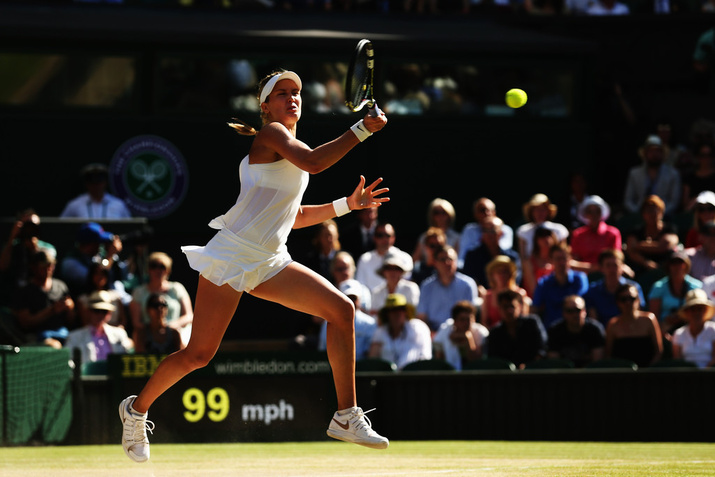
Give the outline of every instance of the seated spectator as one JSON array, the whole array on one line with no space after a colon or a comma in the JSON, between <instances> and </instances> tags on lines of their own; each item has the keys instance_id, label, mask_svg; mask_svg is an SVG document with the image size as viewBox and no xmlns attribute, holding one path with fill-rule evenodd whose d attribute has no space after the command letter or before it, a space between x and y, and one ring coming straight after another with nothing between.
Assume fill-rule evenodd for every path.
<instances>
[{"instance_id":1,"label":"seated spectator","mask_svg":"<svg viewBox=\"0 0 715 477\"><path fill-rule=\"evenodd\" d=\"M701 368L710 367L715 364L715 324L710 320L715 313L715 307L703 290L693 289L687 293L681 312L686 324L675 331L672 338L673 345L672 350L674 358L681 359L694 363Z\"/></svg>"},{"instance_id":2,"label":"seated spectator","mask_svg":"<svg viewBox=\"0 0 715 477\"><path fill-rule=\"evenodd\" d=\"M616 292L616 299L621 312L610 320L606 330L606 358L619 358L629 360L635 363L640 367L647 367L660 359L663 351L660 327L654 313L639 310L640 305L637 290L632 284L623 284Z\"/></svg>"},{"instance_id":3,"label":"seated spectator","mask_svg":"<svg viewBox=\"0 0 715 477\"><path fill-rule=\"evenodd\" d=\"M526 260L522 261L522 280L523 286L529 296L532 298L539 280L543 277L551 274L553 270L550 251L552 246L560 243L552 230L545 227L539 227L534 231L532 251L530 257Z\"/></svg>"},{"instance_id":4,"label":"seated spectator","mask_svg":"<svg viewBox=\"0 0 715 477\"><path fill-rule=\"evenodd\" d=\"M680 309L689 291L698 288L702 288L702 282L689 275L691 264L689 257L682 251L673 252L667 263L667 275L653 284L648 297L648 308L656 317L660 325L661 331L668 340L672 332L683 324Z\"/></svg>"},{"instance_id":5,"label":"seated spectator","mask_svg":"<svg viewBox=\"0 0 715 477\"><path fill-rule=\"evenodd\" d=\"M155 354L169 354L184 348L185 347L180 333L174 328L168 326L167 318L169 306L168 301L165 297L159 294L151 294L146 303L146 312L150 319L149 324L137 332L136 353Z\"/></svg>"},{"instance_id":6,"label":"seated spectator","mask_svg":"<svg viewBox=\"0 0 715 477\"><path fill-rule=\"evenodd\" d=\"M555 321L548 330L548 347L547 358L563 358L572 361L576 367L582 367L589 363L603 358L605 351L605 328L597 321L588 317L584 299L577 295L570 295L564 298L562 313L562 319Z\"/></svg>"},{"instance_id":7,"label":"seated spectator","mask_svg":"<svg viewBox=\"0 0 715 477\"><path fill-rule=\"evenodd\" d=\"M665 203L657 195L651 195L646 198L641 207L641 214L643 221L643 225L627 233L625 251L628 265L634 270L637 279L640 274L658 269L668 258L679 243L679 239L676 229L670 224L664 222Z\"/></svg>"},{"instance_id":8,"label":"seated spectator","mask_svg":"<svg viewBox=\"0 0 715 477\"><path fill-rule=\"evenodd\" d=\"M61 279L66 282L73 297L77 297L83 291L88 279L90 266L97 261L103 261L111 272L110 282L126 279L126 268L117 257L122 250L122 243L119 237L107 231L98 223L90 222L81 225L76 238L75 246L61 259L58 274Z\"/></svg>"},{"instance_id":9,"label":"seated spectator","mask_svg":"<svg viewBox=\"0 0 715 477\"><path fill-rule=\"evenodd\" d=\"M517 252L511 249L503 249L500 244L500 239L502 235L503 221L495 215L484 219L481 225L481 244L467 253L465 257L461 271L475 280L480 287L489 288L489 282L486 271L486 267L488 263L498 256L508 256L516 264L517 270L517 281L521 282L521 261Z\"/></svg>"},{"instance_id":10,"label":"seated spectator","mask_svg":"<svg viewBox=\"0 0 715 477\"><path fill-rule=\"evenodd\" d=\"M521 294L513 290L506 290L499 293L497 300L502 316L500 323L490 330L487 340L487 352L490 357L499 357L510 361L522 369L529 363L544 357L546 352L547 334L539 317L532 314L528 315L523 313L523 298Z\"/></svg>"},{"instance_id":11,"label":"seated spectator","mask_svg":"<svg viewBox=\"0 0 715 477\"><path fill-rule=\"evenodd\" d=\"M434 266L434 255L435 251L439 250L447 244L447 240L444 231L436 227L430 227L425 234L425 243L424 256L420 261L415 263L413 272L410 279L419 285L427 278L433 275L436 270Z\"/></svg>"},{"instance_id":12,"label":"seated spectator","mask_svg":"<svg viewBox=\"0 0 715 477\"><path fill-rule=\"evenodd\" d=\"M68 286L61 280L53 277L56 262L53 256L42 250L34 254L30 263L31 271L31 276L28 284L19 289L15 297L13 309L21 329L28 334L29 342L36 342L59 349L64 343L69 333L69 328L74 325L76 316L75 305L70 295Z\"/></svg>"},{"instance_id":13,"label":"seated spectator","mask_svg":"<svg viewBox=\"0 0 715 477\"><path fill-rule=\"evenodd\" d=\"M466 300L476 305L479 301L477 286L473 279L457 271L457 252L448 245L435 253L435 266L437 270L435 274L424 281L420 287L420 299L417 310L417 317L428 324L431 330L436 331L442 323L450 317L451 310L455 303L461 300Z\"/></svg>"},{"instance_id":14,"label":"seated spectator","mask_svg":"<svg viewBox=\"0 0 715 477\"><path fill-rule=\"evenodd\" d=\"M360 296L361 290L359 282L355 281L344 286L340 287L341 291L353 301L356 310L355 317L355 332L356 360L367 358L369 353L373 336L377 327L377 322L374 318L361 310ZM319 337L318 346L318 350L327 350L327 321L323 320Z\"/></svg>"},{"instance_id":15,"label":"seated spectator","mask_svg":"<svg viewBox=\"0 0 715 477\"><path fill-rule=\"evenodd\" d=\"M701 244L700 239L701 227L707 222L715 220L715 193L709 190L702 192L697 196L693 210L693 226L688 230L684 246L687 248L694 248Z\"/></svg>"},{"instance_id":16,"label":"seated spectator","mask_svg":"<svg viewBox=\"0 0 715 477\"><path fill-rule=\"evenodd\" d=\"M134 351L134 343L129 337L125 329L108 324L112 314L115 310L115 306L112 302L112 296L105 290L97 290L90 295L87 303L89 318L89 322L82 327L70 332L64 345L65 348L72 350L76 348L81 351L81 363L100 361L105 361L109 354L124 354Z\"/></svg>"},{"instance_id":17,"label":"seated spectator","mask_svg":"<svg viewBox=\"0 0 715 477\"><path fill-rule=\"evenodd\" d=\"M587 292L589 285L588 279L585 273L571 269L570 263L571 257L569 247L563 244L553 245L550 251L553 270L551 274L540 279L536 288L533 299L534 310L542 319L544 326L548 327L555 321L561 317L561 309L564 298L569 295L575 295L582 296Z\"/></svg>"},{"instance_id":18,"label":"seated spectator","mask_svg":"<svg viewBox=\"0 0 715 477\"><path fill-rule=\"evenodd\" d=\"M481 314L481 323L489 329L493 328L501 319L501 315L497 301L497 297L500 292L506 290L514 290L521 294L523 298L523 308L522 313L526 315L529 314L531 300L527 295L525 290L517 285L517 269L516 265L511 258L505 255L500 255L496 257L487 265L486 270L490 287L484 293Z\"/></svg>"},{"instance_id":19,"label":"seated spectator","mask_svg":"<svg viewBox=\"0 0 715 477\"><path fill-rule=\"evenodd\" d=\"M612 249L621 250L622 246L621 232L616 228L606 223L610 215L610 207L601 197L593 195L586 198L582 203L579 209L579 217L586 224L574 230L571 237L571 249L573 257L579 264L572 267L588 273L599 270L598 261L599 253L605 249Z\"/></svg>"},{"instance_id":20,"label":"seated spectator","mask_svg":"<svg viewBox=\"0 0 715 477\"><path fill-rule=\"evenodd\" d=\"M624 255L621 250L613 249L605 249L599 255L599 265L603 278L591 283L588 290L584 296L589 316L599 321L604 328L612 318L621 312L616 301L616 290L622 285L628 283L637 288L640 303L645 305L646 301L640 284L624 276Z\"/></svg>"},{"instance_id":21,"label":"seated spectator","mask_svg":"<svg viewBox=\"0 0 715 477\"><path fill-rule=\"evenodd\" d=\"M380 358L395 363L398 369L402 369L407 364L418 361L432 359L432 346L430 330L424 322L414 318L414 308L406 300L404 296L397 294L388 296L385 304L378 314L378 326L372 338L370 348L369 357Z\"/></svg>"},{"instance_id":22,"label":"seated spectator","mask_svg":"<svg viewBox=\"0 0 715 477\"><path fill-rule=\"evenodd\" d=\"M419 302L420 296L420 289L418 285L410 280L404 278L409 266L404 255L395 255L388 253L385 258L382 265L377 271L378 275L382 276L386 281L382 284L374 288L371 293L373 300L374 306L370 314L376 317L380 307L383 306L388 295L396 293L400 294L406 297L408 303L416 307Z\"/></svg>"},{"instance_id":23,"label":"seated spectator","mask_svg":"<svg viewBox=\"0 0 715 477\"><path fill-rule=\"evenodd\" d=\"M10 305L14 293L21 287L28 283L31 275L30 262L35 253L42 250L47 252L55 260L58 252L52 244L39 239L40 231L40 218L33 209L27 209L17 213L17 219L12 226L8 240L0 252L0 304Z\"/></svg>"},{"instance_id":24,"label":"seated spectator","mask_svg":"<svg viewBox=\"0 0 715 477\"><path fill-rule=\"evenodd\" d=\"M690 275L697 279L702 280L706 277L715 275L715 221L710 221L703 224L700 228L699 237L700 245L686 250L687 255L690 257L691 265Z\"/></svg>"},{"instance_id":25,"label":"seated spectator","mask_svg":"<svg viewBox=\"0 0 715 477\"><path fill-rule=\"evenodd\" d=\"M433 339L434 357L449 362L456 370L461 370L464 363L482 358L485 341L489 333L487 328L476 322L476 308L470 301L461 301L456 303L451 312L452 317L445 321L440 327Z\"/></svg>"},{"instance_id":26,"label":"seated spectator","mask_svg":"<svg viewBox=\"0 0 715 477\"><path fill-rule=\"evenodd\" d=\"M94 262L90 267L87 286L84 293L80 294L77 299L77 308L82 324L86 325L90 323L92 316L92 311L89 307L89 300L91 295L98 290L106 291L109 295L111 304L114 306L108 324L126 329L127 325L125 306L129 304L131 300L131 295L127 294L121 282L110 283L110 269L101 262Z\"/></svg>"},{"instance_id":27,"label":"seated spectator","mask_svg":"<svg viewBox=\"0 0 715 477\"><path fill-rule=\"evenodd\" d=\"M588 184L585 173L579 170L574 170L569 174L568 187L562 195L561 199L557 201L558 213L556 217L556 221L565 225L570 232L586 224L581 217L580 210L582 202L590 195L588 192Z\"/></svg>"},{"instance_id":28,"label":"seated spectator","mask_svg":"<svg viewBox=\"0 0 715 477\"><path fill-rule=\"evenodd\" d=\"M357 262L357 270L355 276L357 280L371 290L384 282L384 278L377 274L377 270L381 267L385 257L388 253L395 255L402 255L405 266L409 268L406 271L408 274L412 272L413 262L409 254L401 250L394 245L396 239L394 227L389 223L379 223L374 232L375 249L367 252L360 256Z\"/></svg>"},{"instance_id":29,"label":"seated spectator","mask_svg":"<svg viewBox=\"0 0 715 477\"><path fill-rule=\"evenodd\" d=\"M436 198L429 204L427 214L428 229L435 226L444 232L446 239L446 243L457 251L459 250L460 233L453 229L455 223L456 217L455 209L449 201L440 198ZM426 257L425 246L426 231L419 236L414 252L412 255L413 262L424 260Z\"/></svg>"},{"instance_id":30,"label":"seated spectator","mask_svg":"<svg viewBox=\"0 0 715 477\"><path fill-rule=\"evenodd\" d=\"M129 310L135 335L135 342L139 341L139 332L150 324L151 319L146 310L146 304L151 294L159 294L166 299L168 306L167 322L169 326L179 331L182 336L182 343L187 344L189 339L193 320L193 309L190 297L184 285L179 282L169 280L172 268L173 260L166 254L162 252L154 252L149 256L148 267L149 279L147 283L136 287L133 292Z\"/></svg>"},{"instance_id":31,"label":"seated spectator","mask_svg":"<svg viewBox=\"0 0 715 477\"><path fill-rule=\"evenodd\" d=\"M93 163L86 166L80 172L86 192L69 201L59 216L63 218L108 219L118 219L131 218L131 213L123 200L112 195L107 192L108 178L108 168L102 164Z\"/></svg>"},{"instance_id":32,"label":"seated spectator","mask_svg":"<svg viewBox=\"0 0 715 477\"><path fill-rule=\"evenodd\" d=\"M624 196L624 206L627 212L633 214L641 212L649 197L655 196L659 197L662 208L662 213L670 216L677 210L681 201L681 182L680 173L674 167L664 163L664 151L662 141L657 135L650 135L639 150L639 154L643 159L643 163L630 169L628 175Z\"/></svg>"},{"instance_id":33,"label":"seated spectator","mask_svg":"<svg viewBox=\"0 0 715 477\"><path fill-rule=\"evenodd\" d=\"M497 216L494 202L484 196L473 203L473 216L475 221L465 225L460 236L459 260L460 266L463 266L466 253L480 246L483 232L482 225L485 219ZM501 234L499 238L499 246L505 250L511 250L513 247L513 229L509 226L502 223L501 228Z\"/></svg>"},{"instance_id":34,"label":"seated spectator","mask_svg":"<svg viewBox=\"0 0 715 477\"><path fill-rule=\"evenodd\" d=\"M353 259L357 259L364 253L374 248L374 231L378 223L378 207L356 210L353 215L356 221L352 223L343 229L340 229L340 233L342 249L346 251L352 255Z\"/></svg>"},{"instance_id":35,"label":"seated spectator","mask_svg":"<svg viewBox=\"0 0 715 477\"><path fill-rule=\"evenodd\" d=\"M312 241L312 248L302 263L313 270L317 272L322 276L332 281L333 278L330 271L331 262L341 248L337 224L334 220L330 219L318 224L315 228L315 234Z\"/></svg>"},{"instance_id":36,"label":"seated spectator","mask_svg":"<svg viewBox=\"0 0 715 477\"><path fill-rule=\"evenodd\" d=\"M354 287L356 283L361 291L360 297L361 311L368 312L372 309L372 304L371 291L364 285L359 282L354 278L356 270L356 266L353 258L351 254L345 251L339 251L335 256L331 264L332 281L337 287L341 289L346 286Z\"/></svg>"},{"instance_id":37,"label":"seated spectator","mask_svg":"<svg viewBox=\"0 0 715 477\"><path fill-rule=\"evenodd\" d=\"M556 205L552 204L549 198L543 194L535 194L523 207L523 214L527 222L519 227L516 232L519 244L519 252L524 263L532 254L533 240L535 231L540 227L546 228L554 232L558 242L566 242L569 235L568 229L563 225L551 221L556 216L558 209Z\"/></svg>"}]
</instances>

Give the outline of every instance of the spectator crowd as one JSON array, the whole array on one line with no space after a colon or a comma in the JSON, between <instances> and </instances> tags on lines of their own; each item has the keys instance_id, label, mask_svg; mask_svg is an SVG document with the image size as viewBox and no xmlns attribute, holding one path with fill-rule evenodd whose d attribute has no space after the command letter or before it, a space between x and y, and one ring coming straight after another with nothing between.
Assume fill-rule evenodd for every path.
<instances>
[{"instance_id":1,"label":"spectator crowd","mask_svg":"<svg viewBox=\"0 0 715 477\"><path fill-rule=\"evenodd\" d=\"M588 190L588 177L572 182L573 190L568 202L558 205L539 190L521 207L523 218L509 225L497 215L497 205L489 197L475 197L472 205L473 219L458 232L454 205L442 198L434 198L427 208L426 227L409 251L395 246L400 224L381 221L377 209L364 210L314 226L313 242L292 257L317 271L355 302L356 360L379 359L393 363L399 370L417 361L443 361L456 370L472 368L489 359L501 359L523 369L551 359L579 368L609 358L647 367L666 360L680 360L702 368L715 363L715 325L710 320L715 310L715 169L712 141L701 141L673 155L664 139L654 131L637 151L643 161L628 172L622 203L609 203ZM20 211L0 254L2 320L0 328L2 339L12 344L76 348L83 362L104 361L108 354L130 352L169 353L187 345L193 319L192 298L182 283L170 279L174 259L167 253L144 246L129 252L118 235L105 230L97 221L129 216L121 199L106 193L107 168L93 163L81 171L87 192L69 201L61 216L78 220L74 247L64 251L42 239L40 216L32 209ZM304 348L325 349L325 326L314 316L313 325L300 340Z\"/></svg>"}]
</instances>

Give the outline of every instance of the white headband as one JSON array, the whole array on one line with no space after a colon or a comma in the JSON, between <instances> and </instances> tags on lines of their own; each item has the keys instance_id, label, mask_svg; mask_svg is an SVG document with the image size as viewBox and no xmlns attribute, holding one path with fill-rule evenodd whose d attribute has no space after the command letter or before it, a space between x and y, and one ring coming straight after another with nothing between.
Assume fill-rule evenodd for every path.
<instances>
[{"instance_id":1,"label":"white headband","mask_svg":"<svg viewBox=\"0 0 715 477\"><path fill-rule=\"evenodd\" d=\"M299 89L302 89L302 82L299 76L295 73L291 71L286 71L279 74L274 75L265 85L262 90L260 94L260 104L264 103L269 95L271 93L277 82L283 79L291 79L297 84Z\"/></svg>"}]
</instances>

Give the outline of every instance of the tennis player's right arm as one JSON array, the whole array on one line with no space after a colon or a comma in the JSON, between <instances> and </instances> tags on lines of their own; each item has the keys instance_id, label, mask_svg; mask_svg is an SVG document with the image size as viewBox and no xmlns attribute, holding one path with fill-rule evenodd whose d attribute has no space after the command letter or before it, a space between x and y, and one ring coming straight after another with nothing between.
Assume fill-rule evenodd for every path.
<instances>
[{"instance_id":1,"label":"tennis player's right arm","mask_svg":"<svg viewBox=\"0 0 715 477\"><path fill-rule=\"evenodd\" d=\"M261 145L273 150L279 156L285 158L298 167L312 174L321 172L336 163L360 142L357 135L350 129L339 137L313 149L303 142L297 139L280 123L271 123L263 127L257 139ZM371 133L383 128L387 120L384 116L373 118L368 123L372 126L365 125Z\"/></svg>"}]
</instances>

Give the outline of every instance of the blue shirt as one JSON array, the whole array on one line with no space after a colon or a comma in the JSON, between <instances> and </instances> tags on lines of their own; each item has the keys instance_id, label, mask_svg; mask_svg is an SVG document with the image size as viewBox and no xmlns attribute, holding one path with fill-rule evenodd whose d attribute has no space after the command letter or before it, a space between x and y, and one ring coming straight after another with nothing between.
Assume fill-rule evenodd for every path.
<instances>
[{"instance_id":1,"label":"blue shirt","mask_svg":"<svg viewBox=\"0 0 715 477\"><path fill-rule=\"evenodd\" d=\"M548 328L550 324L561 318L563 301L566 296L573 295L583 296L587 292L589 284L587 276L584 272L568 270L566 283L561 284L557 281L553 272L550 274L541 278L538 283L534 293L533 302L533 306L544 308L541 318L544 326Z\"/></svg>"},{"instance_id":2,"label":"blue shirt","mask_svg":"<svg viewBox=\"0 0 715 477\"><path fill-rule=\"evenodd\" d=\"M685 289L682 297L677 297L672 294L669 284L669 277L665 277L655 282L650 291L648 299L650 300L655 299L661 299L661 315L656 317L661 324L664 318L679 310L683 305L687 291L698 288L702 288L702 282L699 280L689 275L685 275Z\"/></svg>"},{"instance_id":3,"label":"blue shirt","mask_svg":"<svg viewBox=\"0 0 715 477\"><path fill-rule=\"evenodd\" d=\"M420 288L420 300L417 309L417 313L426 315L428 324L432 330L436 330L444 322L450 317L452 308L457 301L466 300L476 305L478 302L478 292L476 282L470 277L459 272L457 272L454 279L449 285L445 286L439 281L437 273L424 280Z\"/></svg>"},{"instance_id":4,"label":"blue shirt","mask_svg":"<svg viewBox=\"0 0 715 477\"><path fill-rule=\"evenodd\" d=\"M621 313L616 301L615 293L611 293L606 289L604 280L602 279L591 284L584 297L588 309L594 308L596 313L595 318L606 327L612 317ZM621 276L619 282L622 284L630 284L636 287L640 300L641 308L645 308L646 301L641 286L636 282Z\"/></svg>"},{"instance_id":5,"label":"blue shirt","mask_svg":"<svg viewBox=\"0 0 715 477\"><path fill-rule=\"evenodd\" d=\"M355 342L356 360L367 358L371 343L372 337L377 327L377 322L374 318L361 310L357 308L355 316ZM319 338L318 349L322 351L327 349L327 321L323 321Z\"/></svg>"}]
</instances>

